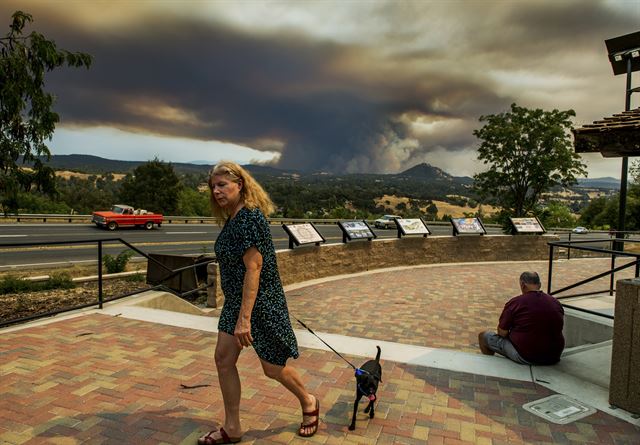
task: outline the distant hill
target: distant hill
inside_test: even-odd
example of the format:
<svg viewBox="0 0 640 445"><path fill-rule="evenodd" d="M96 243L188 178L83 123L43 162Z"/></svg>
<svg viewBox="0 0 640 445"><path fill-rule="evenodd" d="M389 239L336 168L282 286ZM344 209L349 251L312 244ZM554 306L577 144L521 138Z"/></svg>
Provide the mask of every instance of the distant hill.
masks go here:
<svg viewBox="0 0 640 445"><path fill-rule="evenodd" d="M426 163L421 163L402 172L395 176L402 176L418 178L435 178L439 177L445 179L452 180L453 177L439 168Z"/></svg>
<svg viewBox="0 0 640 445"><path fill-rule="evenodd" d="M470 185L473 183L473 179L469 177L458 177L450 175L443 170L427 163L421 163L402 172L394 176L409 177L419 179L426 179L430 180L439 179L458 183L466 185Z"/></svg>
<svg viewBox="0 0 640 445"><path fill-rule="evenodd" d="M117 173L125 174L131 172L137 167L147 162L140 161L131 161L113 160L91 155L70 154L72 155L53 155L47 164L56 170L66 170L75 171L92 174ZM181 173L199 174L208 172L212 165L207 165L183 163L172 163L176 172Z"/></svg>
<svg viewBox="0 0 640 445"><path fill-rule="evenodd" d="M602 177L600 178L578 178L578 187L587 188L594 188L620 190L620 180L612 177Z"/></svg>
<svg viewBox="0 0 640 445"><path fill-rule="evenodd" d="M113 160L91 155L71 154L73 155L53 155L47 164L57 170L69 170L92 174L113 173L127 173L146 162L140 161L133 161ZM473 179L469 177L459 177L453 176L441 169L426 163L421 163L400 173L394 174L369 174L365 176L400 177L427 180L443 180L465 184L473 183ZM293 170L285 170L263 165L244 165L247 169L254 173L269 175L297 175L304 176L311 175L317 177L342 177L350 175L337 175L315 172L309 173ZM578 187L585 187L615 189L619 189L621 180L611 177L603 177L599 178L578 178ZM202 161L194 161L194 163L183 163L171 162L176 171L183 173L207 173L213 165Z"/></svg>
<svg viewBox="0 0 640 445"><path fill-rule="evenodd" d="M468 206L470 213L477 202L483 203L473 189L473 179L469 177L456 177L439 168L423 162L399 173L389 174L338 174L321 171L312 172L281 169L266 165L245 165L268 192L283 216L299 218L311 215L323 217L341 217L345 215L395 213L410 215L418 209L425 209L433 203L437 203L438 212L451 212L451 205ZM146 162L113 160L89 155L54 155L47 164L58 172L62 194L67 193L65 204L77 210L80 206L88 213L93 208L104 205L102 201L112 202L118 197L121 176L131 172ZM578 185L568 188L558 187L548 193L545 199L563 202L576 213L595 197L613 195L619 190L619 181L613 177L580 179ZM92 175L104 175L108 173L115 175L115 182L107 181L109 188L107 195L86 196L85 202L79 204L75 187L85 187L77 182ZM211 168L211 164L171 163L177 174L190 176L184 179L184 184L194 189L206 182L206 176ZM71 177L79 178L78 181L61 181Z"/></svg>
<svg viewBox="0 0 640 445"><path fill-rule="evenodd" d="M112 160L90 155L83 155L73 154L71 155L52 155L48 163L43 156L39 158L48 165L56 170L68 170L91 174L116 173L126 173L132 170L143 162L129 161Z"/></svg>
<svg viewBox="0 0 640 445"><path fill-rule="evenodd" d="M136 168L147 162L145 161L133 161L113 160L91 155L72 154L70 155L52 155L50 161L46 164L57 170L66 170L92 174L118 173L125 174L131 172ZM207 174L214 164L197 161L199 163L181 163L173 162L171 163L177 173L182 174ZM298 172L283 170L268 166L258 165L247 165L244 167L256 175L267 175L278 176L284 174L294 174ZM40 158L45 161L44 157Z"/></svg>
<svg viewBox="0 0 640 445"><path fill-rule="evenodd" d="M473 196L471 189L474 180L469 177L455 177L439 168L426 163L422 163L396 174L334 174L322 172L308 172L279 169L271 166L259 165L244 165L259 181L271 186L280 182L294 181L302 187L314 188L322 184L328 187L335 187L349 189L359 189L380 190L380 194L396 194L400 196L413 196L428 199L437 199L450 195ZM145 163L141 161L126 161L106 159L97 156L72 154L74 155L53 155L48 164L56 170L67 170L90 174L118 173L123 174L131 172L137 167ZM581 194L587 193L588 189L596 189L610 192L619 190L619 180L611 177L578 179L578 185L570 188ZM178 174L206 175L212 166L207 164L171 163Z"/></svg>

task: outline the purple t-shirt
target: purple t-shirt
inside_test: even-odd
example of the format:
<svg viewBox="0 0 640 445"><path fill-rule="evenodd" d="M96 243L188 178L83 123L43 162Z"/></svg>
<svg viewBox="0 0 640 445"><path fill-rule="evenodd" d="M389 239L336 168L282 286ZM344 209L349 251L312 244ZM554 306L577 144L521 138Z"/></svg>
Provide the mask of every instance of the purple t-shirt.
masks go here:
<svg viewBox="0 0 640 445"><path fill-rule="evenodd" d="M564 338L562 333L564 317L563 308L555 298L541 291L532 291L513 298L507 302L499 319L499 328L510 331L508 337L520 355L526 360L535 364L545 365L557 363L564 348Z"/></svg>

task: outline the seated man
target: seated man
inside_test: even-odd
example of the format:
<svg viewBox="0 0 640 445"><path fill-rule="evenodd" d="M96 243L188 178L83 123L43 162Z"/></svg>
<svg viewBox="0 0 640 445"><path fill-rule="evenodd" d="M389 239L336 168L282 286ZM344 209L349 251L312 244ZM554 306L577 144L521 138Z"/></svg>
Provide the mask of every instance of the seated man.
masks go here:
<svg viewBox="0 0 640 445"><path fill-rule="evenodd" d="M520 277L520 287L523 294L513 298L506 303L500 317L496 333L489 331L482 331L478 337L480 348L483 354L492 355L496 352L520 364L535 365L549 365L557 363L564 348L563 326L564 316L563 308L555 298L541 291L541 282L539 276L536 272L523 272Z"/></svg>

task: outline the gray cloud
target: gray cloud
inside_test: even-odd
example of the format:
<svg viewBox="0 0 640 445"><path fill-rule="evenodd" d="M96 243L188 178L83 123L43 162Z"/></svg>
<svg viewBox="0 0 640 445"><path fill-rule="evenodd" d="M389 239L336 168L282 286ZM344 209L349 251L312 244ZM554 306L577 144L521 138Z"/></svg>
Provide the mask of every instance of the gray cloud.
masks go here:
<svg viewBox="0 0 640 445"><path fill-rule="evenodd" d="M528 69L541 76L560 71L558 60L576 49L600 52L601 36L629 32L640 13L625 15L598 2L574 2L454 2L449 5L429 2L374 2L369 20L379 26L370 28L369 41L337 41L292 27L259 31L232 25L219 18L173 15L161 11L149 12L133 26L89 28L71 19L68 13L33 3L34 27L54 39L63 48L88 52L96 58L91 70L57 70L48 79L48 87L58 95L57 108L65 125L110 126L136 132L234 143L258 149L280 151L279 167L341 171L391 172L400 170L427 159L430 152L468 152L476 142L472 134L480 115L505 110L511 102L546 108L563 107L550 103L527 103L516 87L506 88L493 74L493 70L513 71ZM8 19L10 8L6 3L0 14Z"/></svg>

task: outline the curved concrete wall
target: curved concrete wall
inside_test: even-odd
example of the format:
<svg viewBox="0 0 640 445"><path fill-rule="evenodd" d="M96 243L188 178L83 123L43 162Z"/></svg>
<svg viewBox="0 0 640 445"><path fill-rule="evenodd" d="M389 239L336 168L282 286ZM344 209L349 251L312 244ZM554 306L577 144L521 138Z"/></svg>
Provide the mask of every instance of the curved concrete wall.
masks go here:
<svg viewBox="0 0 640 445"><path fill-rule="evenodd" d="M519 236L501 235L483 236L461 236L407 237L400 239L390 239L300 247L290 250L277 251L278 266L283 285L287 285L330 276L360 272L390 267L441 263L544 260L549 258L548 241L558 241L559 237L555 235L523 235ZM218 265L213 263L208 266L208 282L213 285L208 289L207 305L217 307L223 303L223 297L220 285Z"/></svg>

